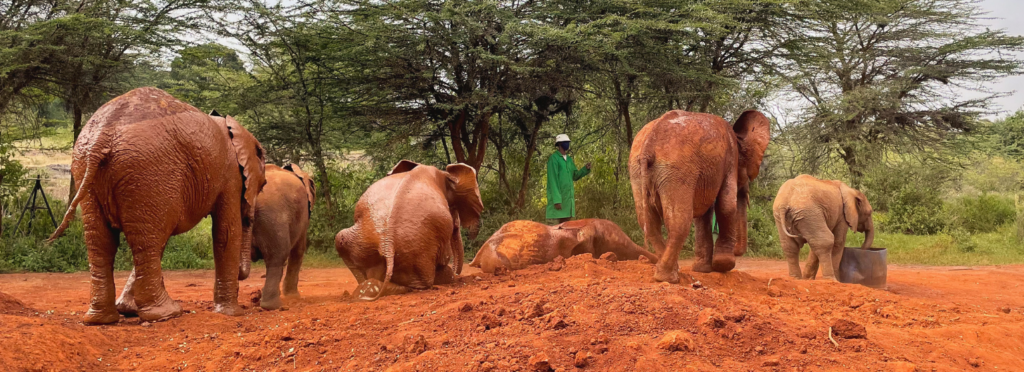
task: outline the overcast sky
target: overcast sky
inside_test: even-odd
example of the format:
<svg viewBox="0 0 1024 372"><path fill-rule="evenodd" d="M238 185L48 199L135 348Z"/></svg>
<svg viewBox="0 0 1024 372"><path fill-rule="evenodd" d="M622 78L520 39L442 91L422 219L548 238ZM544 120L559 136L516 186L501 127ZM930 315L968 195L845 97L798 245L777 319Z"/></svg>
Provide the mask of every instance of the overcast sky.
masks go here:
<svg viewBox="0 0 1024 372"><path fill-rule="evenodd" d="M982 0L980 4L983 9L988 12L987 18L981 22L988 24L993 29L1001 29L1012 35L1024 35L1024 21L1019 17L1024 14L1024 0ZM999 106L993 108L1001 111L1000 117L1021 109L1024 104L1024 76L1017 76L1003 79L995 83L990 89L1002 92L1013 92L1009 97L1000 98L997 102Z"/></svg>

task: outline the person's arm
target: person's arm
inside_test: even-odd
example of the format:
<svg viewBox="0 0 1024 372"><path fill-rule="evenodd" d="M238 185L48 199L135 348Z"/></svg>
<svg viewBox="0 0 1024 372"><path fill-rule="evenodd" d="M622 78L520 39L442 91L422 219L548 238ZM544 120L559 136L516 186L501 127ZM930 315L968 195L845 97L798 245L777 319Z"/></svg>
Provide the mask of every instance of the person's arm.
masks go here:
<svg viewBox="0 0 1024 372"><path fill-rule="evenodd" d="M554 157L549 157L547 165L547 174L548 178L547 185L547 196L549 204L559 204L562 202L562 198L557 181L557 165Z"/></svg>
<svg viewBox="0 0 1024 372"><path fill-rule="evenodd" d="M576 169L574 162L573 160L570 164L573 168L573 180L576 181L580 179L590 173L590 169L586 167L585 167L581 169Z"/></svg>

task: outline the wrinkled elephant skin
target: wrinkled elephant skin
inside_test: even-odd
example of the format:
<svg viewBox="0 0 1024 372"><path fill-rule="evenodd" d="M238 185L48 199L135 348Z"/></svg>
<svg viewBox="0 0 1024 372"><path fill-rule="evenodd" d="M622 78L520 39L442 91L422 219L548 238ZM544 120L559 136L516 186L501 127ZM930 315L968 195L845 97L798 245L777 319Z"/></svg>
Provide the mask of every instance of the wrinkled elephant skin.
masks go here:
<svg viewBox="0 0 1024 372"><path fill-rule="evenodd" d="M778 192L773 205L773 214L779 235L781 247L786 257L790 276L796 278L815 279L821 261L822 276L826 279L835 280L845 246L846 237L849 229L866 234L863 248L870 248L874 240L873 211L865 195L858 190L851 188L841 181L831 180L821 180L809 175L801 175L784 183ZM810 245L810 253L803 273L801 273L798 260L800 250L804 244Z"/></svg>
<svg viewBox="0 0 1024 372"><path fill-rule="evenodd" d="M635 260L642 256L647 257L652 263L657 261L657 257L631 241L621 229L611 221L599 219L585 219L567 222L554 226L549 226L537 222L521 220L507 223L490 237L483 245L470 265L488 273L494 273L496 269L518 270L527 266L551 262L557 257L567 258L579 254L591 254L595 259L608 252L614 253L619 259Z"/></svg>
<svg viewBox="0 0 1024 372"><path fill-rule="evenodd" d="M188 231L206 216L212 215L216 283L214 287L215 312L238 316L242 312L237 302L238 280L249 272L248 250L251 238L251 223L257 195L265 183L263 150L258 141L232 118L209 116L156 88L138 88L116 98L99 108L86 124L75 144L71 172L78 190L61 224L50 239L57 239L74 218L76 206L81 206L91 273L91 305L83 320L90 324L114 323L119 320L118 309L137 314L144 320L151 321L167 319L181 314L181 307L169 297L164 287L160 265L166 242L170 236ZM113 266L120 233L124 234L133 254L134 270L117 305L114 296Z"/></svg>
<svg viewBox="0 0 1024 372"><path fill-rule="evenodd" d="M394 167L387 177L377 181L366 190L355 206L355 225L336 234L335 246L338 253L360 284L356 294L360 299L372 300L384 295L405 293L413 289L430 289L433 285L450 283L461 272L464 255L460 227L469 227L472 239L478 230L483 206L479 192L475 170L464 163L448 165L444 170L403 160Z"/></svg>
<svg viewBox="0 0 1024 372"><path fill-rule="evenodd" d="M252 262L262 258L266 264L267 272L260 305L263 309L272 310L278 309L282 306L281 297L281 281L284 276L284 296L299 297L297 285L302 261L307 248L307 236L312 208L315 198L315 187L312 177L303 171L298 165L290 164L283 168L273 165L266 165L267 184L258 196L253 231L253 239Z"/></svg>
<svg viewBox="0 0 1024 372"><path fill-rule="evenodd" d="M630 178L638 221L645 234L645 244L653 246L659 258L654 277L658 281L675 283L679 281L678 256L688 237L691 224L696 224L696 239L694 272L727 272L735 266L735 257L745 254L747 243L747 214L749 182L756 177L770 137L770 123L764 115L756 111L745 111L730 129L728 123L718 116L676 110L669 112L644 126L633 142L629 159ZM716 242L712 236L712 216L718 220L720 233ZM667 243L662 236L662 225L667 229Z"/></svg>

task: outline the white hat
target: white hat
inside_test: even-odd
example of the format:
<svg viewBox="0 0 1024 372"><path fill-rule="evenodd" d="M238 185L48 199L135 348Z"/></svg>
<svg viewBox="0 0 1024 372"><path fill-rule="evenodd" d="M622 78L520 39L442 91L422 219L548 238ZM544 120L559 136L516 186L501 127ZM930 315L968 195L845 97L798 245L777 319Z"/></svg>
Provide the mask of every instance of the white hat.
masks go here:
<svg viewBox="0 0 1024 372"><path fill-rule="evenodd" d="M570 140L567 134L558 134L555 139L556 144L557 143L562 142L570 142Z"/></svg>

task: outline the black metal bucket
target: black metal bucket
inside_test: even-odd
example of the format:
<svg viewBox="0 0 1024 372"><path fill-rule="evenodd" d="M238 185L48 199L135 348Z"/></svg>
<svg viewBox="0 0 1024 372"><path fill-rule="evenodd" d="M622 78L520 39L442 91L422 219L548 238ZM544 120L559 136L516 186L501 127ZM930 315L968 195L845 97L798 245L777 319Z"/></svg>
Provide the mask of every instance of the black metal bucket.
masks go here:
<svg viewBox="0 0 1024 372"><path fill-rule="evenodd" d="M846 247L844 251L837 275L839 281L843 283L858 284L874 288L885 289L887 277L887 252L885 248L875 248L863 249L855 247Z"/></svg>

